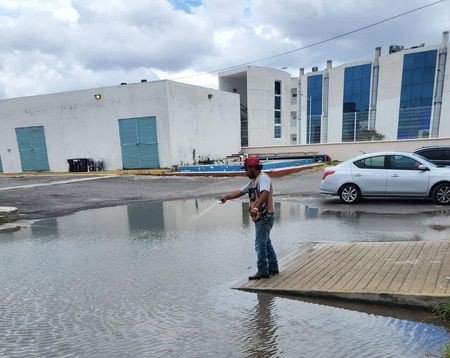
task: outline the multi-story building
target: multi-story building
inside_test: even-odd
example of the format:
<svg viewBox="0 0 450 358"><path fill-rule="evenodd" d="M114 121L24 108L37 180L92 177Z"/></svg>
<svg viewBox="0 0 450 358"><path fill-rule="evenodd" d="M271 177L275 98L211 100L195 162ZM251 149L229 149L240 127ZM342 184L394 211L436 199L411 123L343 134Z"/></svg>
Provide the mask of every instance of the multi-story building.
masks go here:
<svg viewBox="0 0 450 358"><path fill-rule="evenodd" d="M327 61L326 68L320 71L315 66L309 74L300 69L298 78L292 78L286 71L264 67L248 66L219 73L219 89L241 94L241 144L245 147L298 144L331 143L380 140L394 140L443 137L450 137L450 64L448 32L444 32L441 44L427 47L421 45L406 49L401 46L390 46L388 55L381 56L381 48L376 48L374 59L344 64L333 68L331 61Z"/></svg>
<svg viewBox="0 0 450 358"><path fill-rule="evenodd" d="M307 74L300 70L300 129L301 133L300 140L301 144L318 143L345 142L383 139L390 140L442 137L450 137L450 82L448 78L449 61L448 50L448 32L444 32L441 45L427 46L422 45L407 49L400 46L391 46L388 55L381 57L381 48L376 48L374 59L347 64L332 68L330 60L323 72L316 69Z"/></svg>

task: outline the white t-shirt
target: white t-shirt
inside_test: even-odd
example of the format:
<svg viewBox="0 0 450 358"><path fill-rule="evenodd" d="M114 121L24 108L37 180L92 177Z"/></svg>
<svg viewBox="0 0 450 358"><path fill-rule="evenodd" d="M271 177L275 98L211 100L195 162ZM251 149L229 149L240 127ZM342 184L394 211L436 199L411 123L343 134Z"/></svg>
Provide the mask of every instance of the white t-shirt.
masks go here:
<svg viewBox="0 0 450 358"><path fill-rule="evenodd" d="M262 207L261 214L263 215L267 213L271 214L274 213L273 198L273 191L271 178L265 173L261 172L257 178L251 180L250 182L240 189L241 193L249 194L250 204L251 208L258 199L263 191L269 191L269 196L268 201Z"/></svg>

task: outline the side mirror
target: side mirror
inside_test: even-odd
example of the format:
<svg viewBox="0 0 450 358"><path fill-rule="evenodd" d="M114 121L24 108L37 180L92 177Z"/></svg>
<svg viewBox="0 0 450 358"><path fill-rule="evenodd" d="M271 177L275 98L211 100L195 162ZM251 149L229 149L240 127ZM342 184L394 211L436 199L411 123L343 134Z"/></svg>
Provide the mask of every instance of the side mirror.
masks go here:
<svg viewBox="0 0 450 358"><path fill-rule="evenodd" d="M431 170L426 166L427 165L421 164L416 168L419 170L423 171L427 171Z"/></svg>

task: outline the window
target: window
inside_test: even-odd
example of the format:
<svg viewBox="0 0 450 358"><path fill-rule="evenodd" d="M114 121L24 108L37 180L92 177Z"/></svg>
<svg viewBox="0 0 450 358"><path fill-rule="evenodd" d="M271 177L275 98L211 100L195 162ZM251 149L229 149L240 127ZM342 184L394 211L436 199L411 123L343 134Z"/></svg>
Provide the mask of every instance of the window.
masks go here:
<svg viewBox="0 0 450 358"><path fill-rule="evenodd" d="M402 170L418 170L418 167L421 163L412 158L400 155L393 155L395 156L390 156L390 167L391 169Z"/></svg>
<svg viewBox="0 0 450 358"><path fill-rule="evenodd" d="M281 110L281 96L276 95L275 97L274 104L275 104L274 107L275 110Z"/></svg>
<svg viewBox="0 0 450 358"><path fill-rule="evenodd" d="M371 157L362 159L355 162L353 164L359 168L364 169L385 169L385 156L374 156L376 157Z"/></svg>
<svg viewBox="0 0 450 358"><path fill-rule="evenodd" d="M281 138L281 126L275 126L274 129L274 137L277 138Z"/></svg>
<svg viewBox="0 0 450 358"><path fill-rule="evenodd" d="M275 111L274 116L275 120L274 123L277 124L281 124L281 112L279 111Z"/></svg>
<svg viewBox="0 0 450 358"><path fill-rule="evenodd" d="M290 139L291 139L290 143L291 141L291 144L296 144L297 142L297 135L295 134L291 134Z"/></svg>
<svg viewBox="0 0 450 358"><path fill-rule="evenodd" d="M281 95L281 81L275 81L275 88L274 86L275 95Z"/></svg>
<svg viewBox="0 0 450 358"><path fill-rule="evenodd" d="M320 143L321 135L322 104L322 92L323 76L321 75L308 76L307 83L307 143Z"/></svg>
<svg viewBox="0 0 450 358"><path fill-rule="evenodd" d="M435 148L437 149L430 149L419 151L418 154L419 154L426 158L430 160L446 160L446 152L445 148L439 149Z"/></svg>
<svg viewBox="0 0 450 358"><path fill-rule="evenodd" d="M291 88L291 104L293 105L297 104L297 88Z"/></svg>
<svg viewBox="0 0 450 358"><path fill-rule="evenodd" d="M297 125L297 112L295 111L291 111L291 127L296 127Z"/></svg>
<svg viewBox="0 0 450 358"><path fill-rule="evenodd" d="M346 142L351 141L356 141L361 138L360 133L361 133L368 128L370 90L371 70L371 64L367 64L363 65L355 66L345 68L344 77L343 117L342 141Z"/></svg>
<svg viewBox="0 0 450 358"><path fill-rule="evenodd" d="M429 137L429 131L432 107L434 83L436 68L437 50L418 52L404 55L403 64L402 83L400 101L399 119L397 137L398 139L419 138Z"/></svg>
<svg viewBox="0 0 450 358"><path fill-rule="evenodd" d="M281 81L275 81L274 86L274 138L281 138Z"/></svg>

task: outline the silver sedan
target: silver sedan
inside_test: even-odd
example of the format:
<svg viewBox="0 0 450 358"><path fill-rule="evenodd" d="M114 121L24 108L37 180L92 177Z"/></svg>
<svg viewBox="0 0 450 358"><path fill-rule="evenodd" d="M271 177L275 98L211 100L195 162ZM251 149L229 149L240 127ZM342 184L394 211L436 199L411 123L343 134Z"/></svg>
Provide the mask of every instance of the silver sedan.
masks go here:
<svg viewBox="0 0 450 358"><path fill-rule="evenodd" d="M342 202L352 204L359 202L362 197L417 197L432 198L435 203L441 205L450 205L450 167L442 168L438 167L417 154L405 152L381 152L362 155L332 167L327 167L324 171L320 187L320 193L339 196Z"/></svg>

